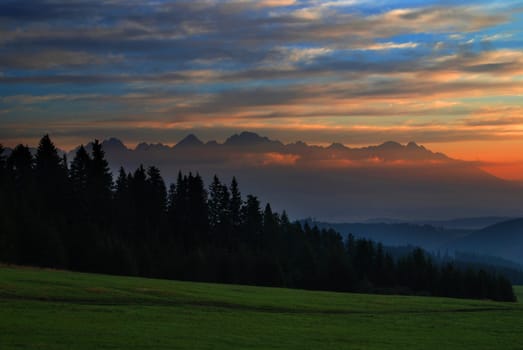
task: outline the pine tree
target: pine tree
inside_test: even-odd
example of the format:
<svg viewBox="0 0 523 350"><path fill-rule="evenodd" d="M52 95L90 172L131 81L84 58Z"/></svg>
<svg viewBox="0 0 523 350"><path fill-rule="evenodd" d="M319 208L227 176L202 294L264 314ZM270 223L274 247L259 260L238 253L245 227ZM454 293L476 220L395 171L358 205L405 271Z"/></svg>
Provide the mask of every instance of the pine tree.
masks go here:
<svg viewBox="0 0 523 350"><path fill-rule="evenodd" d="M114 229L120 237L128 238L128 237L133 229L133 220L129 216L133 214L134 208L130 191L130 187L133 180L131 173L127 174L124 168L120 167L118 176L115 184L115 188L113 206L114 219L112 220Z"/></svg>
<svg viewBox="0 0 523 350"><path fill-rule="evenodd" d="M118 177L115 183L115 198L117 202L121 202L121 201L125 200L128 194L129 184L129 179L128 175L123 167L120 167Z"/></svg>
<svg viewBox="0 0 523 350"><path fill-rule="evenodd" d="M34 160L32 155L28 147L20 144L15 147L10 155L7 159L6 164L6 169L12 178L18 190L22 190L27 191L32 187L33 179L33 172Z"/></svg>
<svg viewBox="0 0 523 350"><path fill-rule="evenodd" d="M202 178L199 174L194 175L189 174L187 185L187 191L188 201L187 212L189 220L189 226L193 232L193 236L187 233L187 237L192 236L187 240L191 242L190 245L194 246L196 241L197 242L201 240L206 241L208 234L209 227L208 216L207 195Z"/></svg>
<svg viewBox="0 0 523 350"><path fill-rule="evenodd" d="M173 188L173 193L171 193L170 206L170 211L169 216L172 223L175 235L183 236L183 234L188 228L188 188L187 183L188 181L186 176L182 176L181 172L179 172L177 178L176 184Z"/></svg>
<svg viewBox="0 0 523 350"><path fill-rule="evenodd" d="M110 171L108 162L105 158L105 153L100 142L96 139L92 145L92 156L90 180L91 184L91 189L95 195L97 201L108 201L111 197L111 193L113 185L112 175Z"/></svg>
<svg viewBox="0 0 523 350"><path fill-rule="evenodd" d="M90 168L88 180L88 192L89 196L88 205L88 210L93 221L101 227L106 227L109 223L110 212L111 205L110 201L112 197L112 176L110 172L107 160L105 158L105 154L99 141L95 140L92 144L92 159L90 162Z"/></svg>
<svg viewBox="0 0 523 350"><path fill-rule="evenodd" d="M233 177L230 187L230 202L229 207L231 222L234 230L240 227L242 218L241 210L243 202L240 191L239 192L238 184L235 177Z"/></svg>
<svg viewBox="0 0 523 350"><path fill-rule="evenodd" d="M147 171L147 204L146 202L147 217L150 234L157 238L159 237L161 228L163 227L167 209L167 193L165 184L158 168L153 166L150 166Z"/></svg>
<svg viewBox="0 0 523 350"><path fill-rule="evenodd" d="M167 212L169 219L172 225L172 220L174 217L175 204L176 198L176 185L172 183L169 185L169 189L167 195Z"/></svg>
<svg viewBox="0 0 523 350"><path fill-rule="evenodd" d="M220 181L216 175L214 175L213 180L209 188L209 197L208 201L209 215L209 222L211 230L216 231L220 224L223 217L222 211L226 209L222 207L223 201L223 187Z"/></svg>
<svg viewBox="0 0 523 350"><path fill-rule="evenodd" d="M66 258L65 253L64 243L67 239L67 233L65 229L66 219L71 209L68 202L69 184L66 168L62 162L62 158L58 155L58 151L48 135L45 135L40 141L36 154L35 161L35 172L36 188L39 195L39 200L41 207L41 216L33 218L39 222L39 233L33 232L37 238L33 243L38 245L38 249L33 251L33 255L34 261L50 266L64 266Z"/></svg>
<svg viewBox="0 0 523 350"><path fill-rule="evenodd" d="M256 249L260 249L261 243L261 232L263 225L263 219L260 207L260 203L257 197L252 195L248 195L245 203L242 208L242 230L244 235L247 240L253 243Z"/></svg>
<svg viewBox="0 0 523 350"><path fill-rule="evenodd" d="M91 159L89 155L82 144L78 149L72 162L69 173L73 190L74 195L76 200L85 201L87 196L89 176L91 164Z"/></svg>
<svg viewBox="0 0 523 350"><path fill-rule="evenodd" d="M278 215L273 212L271 207L269 203L267 203L264 210L263 217L263 225L262 236L261 238L265 249L269 251L273 251L279 248L278 233L280 224Z"/></svg>
<svg viewBox="0 0 523 350"><path fill-rule="evenodd" d="M164 180L163 179L158 168L154 166L150 166L147 171L147 183L148 185L151 203L151 211L157 212L158 215L166 212L167 204L167 192Z"/></svg>
<svg viewBox="0 0 523 350"><path fill-rule="evenodd" d="M230 195L227 186L222 184L216 175L215 175L211 184L209 187L209 195L208 204L210 232L213 239L215 240L216 244L223 245L231 248L232 239L231 230L232 228L230 210Z"/></svg>
<svg viewBox="0 0 523 350"><path fill-rule="evenodd" d="M47 203L49 210L62 210L66 208L65 198L67 182L67 175L66 170L55 146L48 135L45 135L40 141L36 154L35 161L35 169L36 183L43 200Z"/></svg>

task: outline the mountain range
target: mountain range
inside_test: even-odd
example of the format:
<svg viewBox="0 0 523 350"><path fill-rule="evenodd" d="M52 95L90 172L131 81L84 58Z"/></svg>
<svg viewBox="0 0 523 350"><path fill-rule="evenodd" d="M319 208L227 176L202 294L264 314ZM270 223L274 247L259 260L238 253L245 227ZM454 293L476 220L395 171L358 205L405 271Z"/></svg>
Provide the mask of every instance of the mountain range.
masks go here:
<svg viewBox="0 0 523 350"><path fill-rule="evenodd" d="M245 193L257 194L262 201L268 201L278 210L286 210L292 218L314 217L320 220L335 222L362 220L377 217L397 218L403 221L438 220L454 217L484 217L491 216L514 217L523 216L523 188L511 182L500 179L480 169L474 164L450 158L442 153L434 152L414 142L403 144L391 141L367 147L351 148L337 142L327 146L310 145L301 141L285 143L250 132L244 132L230 136L223 142L212 141L204 142L191 133L173 146L156 143L139 143L133 148L127 147L120 139L110 138L102 142L114 174L121 165L128 171L132 171L141 164L159 166L167 183L174 181L179 171L200 173L208 183L214 174L228 184L235 175ZM74 156L74 150L68 153L69 160Z"/></svg>
<svg viewBox="0 0 523 350"><path fill-rule="evenodd" d="M122 165L128 171L134 171L140 164L159 167L167 183L174 182L179 171L200 173L208 184L215 173L224 182L229 183L235 175L245 195L249 193L257 195L263 203L269 201L276 210L286 210L292 219L313 217L319 220L331 222L363 221L374 218L393 218L402 222L422 222L433 223L453 217L523 217L523 187L496 177L482 170L473 163L453 159L441 153L435 152L413 142L402 144L390 141L368 147L352 148L336 142L326 146L310 145L301 141L285 143L250 132L242 132L231 136L223 142L212 141L204 142L191 133L173 146L156 143L140 143L133 147L127 147L120 139L110 138L101 142L114 175ZM76 148L67 153L69 161L73 159Z"/></svg>

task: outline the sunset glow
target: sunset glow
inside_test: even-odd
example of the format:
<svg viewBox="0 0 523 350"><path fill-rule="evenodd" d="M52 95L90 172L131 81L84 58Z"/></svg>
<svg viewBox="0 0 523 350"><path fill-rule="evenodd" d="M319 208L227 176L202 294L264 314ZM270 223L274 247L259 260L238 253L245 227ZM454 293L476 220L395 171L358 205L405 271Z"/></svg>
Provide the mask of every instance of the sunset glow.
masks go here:
<svg viewBox="0 0 523 350"><path fill-rule="evenodd" d="M465 1L458 4L424 1L389 1L385 7L378 1L253 1L231 0L188 1L98 1L75 3L37 0L0 3L0 142L7 146L23 143L34 144L43 133L49 132L59 147L69 150L95 137L101 139L116 136L131 145L144 141L173 145L188 133L194 133L206 140L222 141L234 132L249 130L286 142L304 141L310 144L327 144L339 142L351 147L377 144L390 140L405 143L413 141L451 157L477 163L480 168L504 179L523 180L523 15L520 1ZM287 155L269 154L259 162L293 164L298 160Z"/></svg>

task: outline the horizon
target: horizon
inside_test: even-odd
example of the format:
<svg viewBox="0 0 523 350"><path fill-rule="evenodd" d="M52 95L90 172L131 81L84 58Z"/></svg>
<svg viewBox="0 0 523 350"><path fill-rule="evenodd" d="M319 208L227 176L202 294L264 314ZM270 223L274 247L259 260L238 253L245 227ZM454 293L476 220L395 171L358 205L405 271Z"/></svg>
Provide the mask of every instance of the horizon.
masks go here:
<svg viewBox="0 0 523 350"><path fill-rule="evenodd" d="M114 136L110 136L103 138L92 138L76 144L68 144L64 145L55 142L56 146L63 152L70 153L81 145L86 145L96 139L103 143L112 139L119 140L128 150L135 150L141 144L153 145L158 144L172 148L190 136L194 136L204 144L215 142L220 145L224 144L227 140L233 136L237 136L245 133L254 134L257 136L271 140L280 142L284 145L291 145L297 143L302 142L308 146L317 146L325 149L332 145L339 144L351 149L363 149L369 147L374 147L381 146L390 142L398 144L405 147L409 144L414 144L434 153L441 154L453 160L462 161L475 166L493 176L505 181L513 182L517 184L523 185L523 173L521 178L517 177L507 176L503 172L493 171L482 162L474 161L470 161L453 157L446 153L429 147L413 140L403 143L392 140L386 140L372 144L359 144L351 145L333 141L329 143L310 143L299 139L288 141L278 140L252 131L245 130L231 134L226 137L219 139L211 138L203 139L194 133L190 132L176 141L171 143L139 140L133 142L129 142L124 139ZM16 143L12 144L3 144L4 147L13 148L18 144ZM35 141L31 144L23 144L32 147L37 147L38 141Z"/></svg>

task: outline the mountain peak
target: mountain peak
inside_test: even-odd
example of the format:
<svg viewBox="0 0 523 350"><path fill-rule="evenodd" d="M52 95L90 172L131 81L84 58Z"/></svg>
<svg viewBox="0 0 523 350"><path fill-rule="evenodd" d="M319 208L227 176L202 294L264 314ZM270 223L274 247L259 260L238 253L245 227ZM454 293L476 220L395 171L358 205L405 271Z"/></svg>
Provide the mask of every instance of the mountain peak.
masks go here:
<svg viewBox="0 0 523 350"><path fill-rule="evenodd" d="M135 149L137 151L144 151L148 150L149 146L150 145L144 142L142 142L138 144Z"/></svg>
<svg viewBox="0 0 523 350"><path fill-rule="evenodd" d="M419 145L415 142L414 141L410 141L406 146L407 149L412 150L426 150L424 146Z"/></svg>
<svg viewBox="0 0 523 350"><path fill-rule="evenodd" d="M161 143L152 143L150 144L145 142L141 142L143 143L138 144L135 149L137 151L143 151L160 150L169 149L171 148Z"/></svg>
<svg viewBox="0 0 523 350"><path fill-rule="evenodd" d="M102 142L102 146L104 150L110 150L108 149L115 150L127 150L127 148L120 139L114 137L110 137L112 138L107 139Z"/></svg>
<svg viewBox="0 0 523 350"><path fill-rule="evenodd" d="M239 134L235 134L230 137L226 140L224 144L227 145L243 146L250 145L255 145L272 142L266 137L264 137L252 132L244 131Z"/></svg>
<svg viewBox="0 0 523 350"><path fill-rule="evenodd" d="M326 147L331 150L347 150L348 148L344 145L340 143L336 142L335 142L330 145L330 146Z"/></svg>
<svg viewBox="0 0 523 350"><path fill-rule="evenodd" d="M188 135L187 136L177 143L175 147L191 147L204 145L202 144L204 143L193 134L192 133Z"/></svg>
<svg viewBox="0 0 523 350"><path fill-rule="evenodd" d="M398 150L404 147L399 143L394 141L387 141L378 146L377 147L382 149L389 150Z"/></svg>

